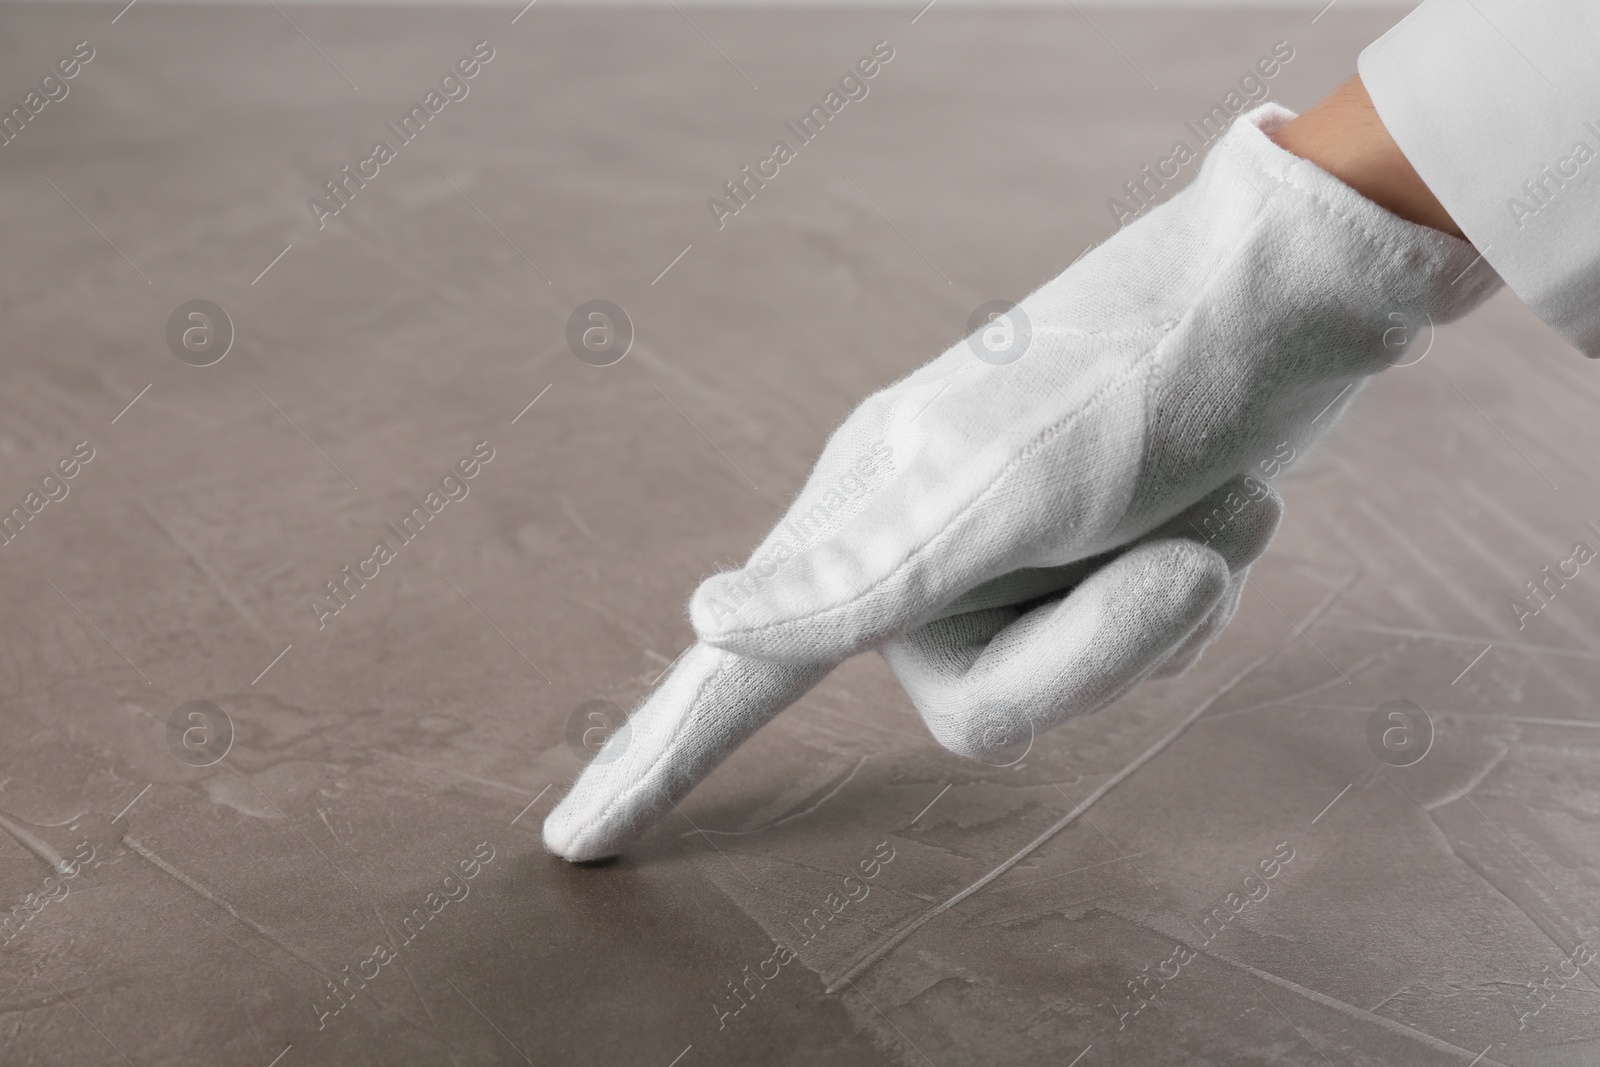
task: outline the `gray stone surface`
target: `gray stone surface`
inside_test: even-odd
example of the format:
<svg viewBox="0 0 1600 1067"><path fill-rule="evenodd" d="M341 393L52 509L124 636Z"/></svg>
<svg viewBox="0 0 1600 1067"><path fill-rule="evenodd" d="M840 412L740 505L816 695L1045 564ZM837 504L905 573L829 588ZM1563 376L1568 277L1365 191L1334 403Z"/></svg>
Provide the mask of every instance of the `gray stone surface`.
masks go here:
<svg viewBox="0 0 1600 1067"><path fill-rule="evenodd" d="M1281 38L1297 49L1273 94L1304 107L1350 70L1357 50L1395 16L1368 11L1132 13L884 9L789 11L461 8L140 5L0 7L0 102L12 107L80 39L96 54L0 154L6 377L0 432L0 504L17 505L84 441L94 456L0 551L0 882L12 936L0 948L0 1059L6 1064L994 1064L1594 1064L1600 1057L1599 971L1562 962L1597 942L1599 574L1586 567L1520 628L1509 602L1600 521L1594 453L1600 378L1507 295L1437 337L1427 357L1376 382L1324 452L1281 479L1289 517L1230 631L1194 671L1045 737L1009 769L956 760L935 746L879 661L855 660L752 742L622 860L575 869L541 851L538 824L578 768L568 718L588 700L633 703L691 638L681 607L699 577L747 552L798 486L828 430L862 396L951 344L979 303L1019 296L1115 229L1107 203ZM705 204L880 38L897 54L856 101L719 232ZM306 204L481 39L495 58L322 229ZM494 458L320 630L310 603L483 440ZM594 368L567 351L568 315L596 297L622 305L638 335L622 362ZM168 350L168 316L196 298L224 308L237 336L221 362L195 368ZM1408 768L1379 761L1366 740L1373 709L1404 697L1429 713L1433 747ZM184 709L189 701L213 701L233 724L231 749ZM361 970L372 976L338 1015L328 982Z"/></svg>

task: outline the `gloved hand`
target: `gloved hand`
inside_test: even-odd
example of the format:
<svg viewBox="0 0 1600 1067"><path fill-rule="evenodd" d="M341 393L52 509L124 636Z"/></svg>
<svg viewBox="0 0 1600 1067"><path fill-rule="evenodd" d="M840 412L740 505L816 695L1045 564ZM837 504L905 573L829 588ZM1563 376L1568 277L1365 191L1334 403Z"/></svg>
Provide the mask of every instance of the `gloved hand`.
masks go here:
<svg viewBox="0 0 1600 1067"><path fill-rule="evenodd" d="M1111 702L1147 676L1184 669L1231 618L1248 568L1275 530L1280 504L1256 473L1286 448L1301 453L1336 417L1362 379L1396 361L1396 324L1442 323L1472 310L1499 282L1464 241L1397 218L1269 139L1292 114L1269 103L1242 117L1217 144L1192 185L1085 256L1025 300L1012 324L1026 323L1032 339L1014 362L987 362L966 342L865 401L834 434L794 504L741 570L709 578L691 599L690 616L699 640L545 821L545 846L572 861L618 852L742 742L849 656L878 647L940 742L959 754L980 757Z"/></svg>

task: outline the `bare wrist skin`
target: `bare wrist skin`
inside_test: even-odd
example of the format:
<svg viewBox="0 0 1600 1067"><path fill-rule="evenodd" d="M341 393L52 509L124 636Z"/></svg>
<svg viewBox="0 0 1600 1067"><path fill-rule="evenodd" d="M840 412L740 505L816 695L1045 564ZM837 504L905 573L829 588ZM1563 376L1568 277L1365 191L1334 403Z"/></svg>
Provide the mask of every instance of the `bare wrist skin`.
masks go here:
<svg viewBox="0 0 1600 1067"><path fill-rule="evenodd" d="M1466 239L1463 233L1414 170L1384 126L1359 76L1352 77L1307 111L1279 129L1272 138L1282 148L1321 167L1370 200L1401 218Z"/></svg>

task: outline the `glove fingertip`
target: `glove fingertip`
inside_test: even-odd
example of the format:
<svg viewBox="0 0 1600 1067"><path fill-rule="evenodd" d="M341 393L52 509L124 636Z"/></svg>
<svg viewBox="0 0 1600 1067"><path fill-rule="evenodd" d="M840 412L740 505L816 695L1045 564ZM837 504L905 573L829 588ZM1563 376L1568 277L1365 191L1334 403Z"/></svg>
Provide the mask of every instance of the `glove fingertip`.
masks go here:
<svg viewBox="0 0 1600 1067"><path fill-rule="evenodd" d="M542 830L543 844L547 851L571 863L586 863L607 859L618 855L631 836L609 832L603 821L584 821L577 812L567 809L564 801L546 817Z"/></svg>
<svg viewBox="0 0 1600 1067"><path fill-rule="evenodd" d="M581 840L581 828L566 810L559 806L545 818L542 831L543 844L547 851L570 862L585 862L603 857L604 849L596 848L593 842Z"/></svg>

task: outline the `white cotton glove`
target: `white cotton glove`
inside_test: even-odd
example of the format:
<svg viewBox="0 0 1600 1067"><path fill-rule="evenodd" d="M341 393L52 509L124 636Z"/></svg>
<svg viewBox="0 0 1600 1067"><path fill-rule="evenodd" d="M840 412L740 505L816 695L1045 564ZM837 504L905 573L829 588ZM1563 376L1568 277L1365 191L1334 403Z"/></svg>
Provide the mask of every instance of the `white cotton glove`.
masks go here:
<svg viewBox="0 0 1600 1067"><path fill-rule="evenodd" d="M880 650L940 743L958 753L983 758L999 752L1007 764L1021 759L1036 735L1065 718L1101 709L1145 677L1175 673L1192 663L1235 611L1250 563L1264 550L1278 522L1282 506L1270 488L1256 479L1236 479L1135 544L1106 557L1048 570L1020 571L973 590L949 606L941 617L888 642ZM686 653L667 678L609 741L546 821L543 836L549 850L577 862L613 855L669 810L734 749L828 674L837 663L788 664L754 659L699 643Z"/></svg>
<svg viewBox="0 0 1600 1067"><path fill-rule="evenodd" d="M1336 417L1363 378L1390 365L1420 325L1454 320L1482 302L1499 282L1465 242L1397 218L1268 138L1292 113L1269 103L1242 117L1218 143L1192 185L1078 261L1020 305L1031 339L1013 363L986 362L967 341L865 401L834 434L798 499L741 570L711 577L694 594L689 613L700 641L612 742L545 822L546 847L574 861L615 854L755 731L853 653L878 647L942 745L979 758L1113 701L1142 679L1184 669L1232 617L1250 564L1264 548L1278 520L1279 501L1255 474L1287 448L1301 453Z"/></svg>

